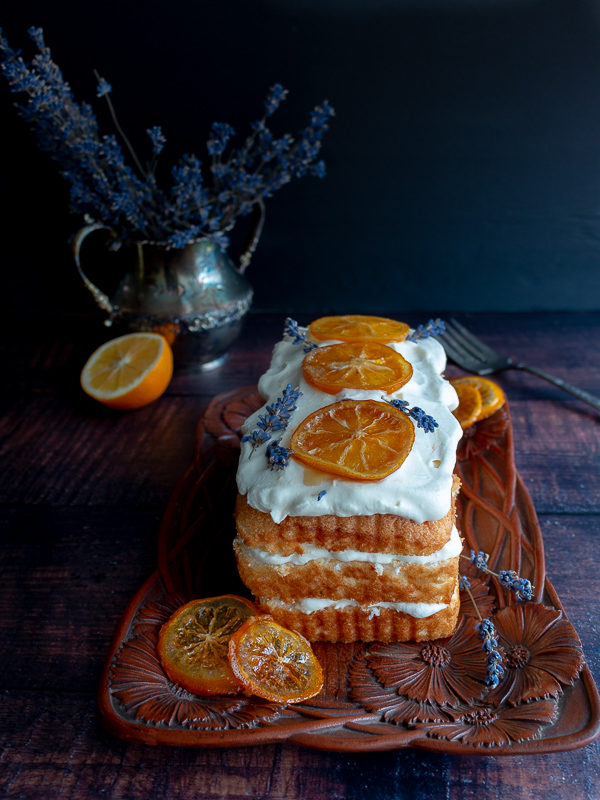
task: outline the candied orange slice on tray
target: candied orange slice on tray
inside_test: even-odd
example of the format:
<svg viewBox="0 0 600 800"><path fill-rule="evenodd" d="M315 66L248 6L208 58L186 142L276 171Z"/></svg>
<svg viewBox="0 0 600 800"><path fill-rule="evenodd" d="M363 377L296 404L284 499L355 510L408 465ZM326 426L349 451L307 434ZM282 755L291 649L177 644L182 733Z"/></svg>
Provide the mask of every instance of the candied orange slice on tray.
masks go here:
<svg viewBox="0 0 600 800"><path fill-rule="evenodd" d="M372 400L343 400L317 410L303 420L293 434L290 445L294 452L292 457L304 465L328 474L352 480L365 481L379 480L394 472L405 460L413 446L415 434L413 424L403 412L388 404Z"/></svg>
<svg viewBox="0 0 600 800"><path fill-rule="evenodd" d="M309 331L312 337L318 341L331 340L337 340L347 342L363 342L374 341L382 343L399 342L405 340L411 328L405 323L383 317L359 315L345 315L343 316L332 316L320 318L309 324Z"/></svg>
<svg viewBox="0 0 600 800"><path fill-rule="evenodd" d="M471 385L467 384L461 384L454 387L458 395L459 401L459 405L453 412L454 415L464 429L468 428L478 420L482 407L482 398L478 389Z"/></svg>
<svg viewBox="0 0 600 800"><path fill-rule="evenodd" d="M248 620L232 637L229 644L229 660L234 674L244 689L249 693L273 702L296 703L309 699L321 691L323 684L323 675L321 667L308 641L299 634L280 626L270 615L262 615Z"/></svg>
<svg viewBox="0 0 600 800"><path fill-rule="evenodd" d="M449 380L456 389L459 386L473 386L480 394L482 402L482 408L477 417L477 421L487 418L505 404L505 396L500 386L489 379L479 376L473 375Z"/></svg>
<svg viewBox="0 0 600 800"><path fill-rule="evenodd" d="M395 392L409 381L413 373L412 365L389 346L374 341L364 343L345 343L326 346L314 349L303 359L302 368L304 378L314 387L326 393L335 394L345 388L363 390L383 391L387 393Z"/></svg>
<svg viewBox="0 0 600 800"><path fill-rule="evenodd" d="M230 638L248 619L261 613L257 607L243 598L232 595L226 595L206 599L194 600L178 609L162 627L158 638L157 653L162 665L170 680L199 695L208 695L234 693L240 688L229 664L228 649Z"/></svg>

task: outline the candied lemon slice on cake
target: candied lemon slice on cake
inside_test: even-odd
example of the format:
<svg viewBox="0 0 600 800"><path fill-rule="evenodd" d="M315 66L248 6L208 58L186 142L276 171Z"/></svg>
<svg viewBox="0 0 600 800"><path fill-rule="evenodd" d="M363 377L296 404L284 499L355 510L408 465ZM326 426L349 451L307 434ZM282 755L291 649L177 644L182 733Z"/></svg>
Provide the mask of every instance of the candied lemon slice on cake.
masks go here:
<svg viewBox="0 0 600 800"><path fill-rule="evenodd" d="M387 393L395 392L409 381L413 373L412 365L389 346L375 342L345 343L321 347L310 351L303 360L302 367L304 378L314 387L326 393L336 394L345 388L363 390L383 391Z"/></svg>
<svg viewBox="0 0 600 800"><path fill-rule="evenodd" d="M215 597L192 601L178 609L162 627L158 638L157 653L164 670L172 681L199 695L207 696L217 694L234 693L240 690L230 666L228 656L228 648L231 637L249 618L259 615L260 611L256 606L243 598L232 595Z"/></svg>
<svg viewBox="0 0 600 800"><path fill-rule="evenodd" d="M261 615L248 620L229 641L229 661L234 674L244 689L250 693L273 702L296 703L309 699L321 691L323 684L322 669L308 641L299 634L281 626L268 615Z"/></svg>
<svg viewBox="0 0 600 800"><path fill-rule="evenodd" d="M382 479L400 467L412 449L415 435L413 422L401 411L388 404L371 400L343 400L317 410L302 421L291 438L292 457L306 466L335 476L358 481L372 481Z"/></svg>
<svg viewBox="0 0 600 800"><path fill-rule="evenodd" d="M405 323L383 317L359 315L346 315L342 316L332 316L320 318L309 324L309 331L312 337L318 341L335 340L346 342L366 342L373 341L381 343L397 342L405 340L411 328Z"/></svg>
<svg viewBox="0 0 600 800"><path fill-rule="evenodd" d="M475 423L479 417L483 405L481 395L477 388L468 384L459 384L454 387L458 395L459 401L459 406L452 412L461 425L464 430Z"/></svg>
<svg viewBox="0 0 600 800"><path fill-rule="evenodd" d="M505 397L503 392L499 385L489 379L474 375L449 380L456 389L459 386L473 386L480 394L482 402L482 407L479 413L476 421L484 419L490 416L501 407L505 404Z"/></svg>
<svg viewBox="0 0 600 800"><path fill-rule="evenodd" d="M100 402L112 408L130 410L139 408L152 402L162 395L170 382L173 371L173 355L170 346L164 337L158 334L142 332L125 335L111 340L102 345L90 356L81 373L81 386L86 393Z"/></svg>

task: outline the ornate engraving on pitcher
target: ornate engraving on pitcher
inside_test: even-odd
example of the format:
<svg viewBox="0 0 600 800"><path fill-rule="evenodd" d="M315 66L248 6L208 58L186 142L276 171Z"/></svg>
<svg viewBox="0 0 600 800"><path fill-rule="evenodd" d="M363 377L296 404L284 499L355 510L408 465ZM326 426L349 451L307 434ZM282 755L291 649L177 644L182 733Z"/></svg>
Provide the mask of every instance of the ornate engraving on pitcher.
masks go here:
<svg viewBox="0 0 600 800"><path fill-rule="evenodd" d="M73 243L73 252L80 275L100 306L109 313L108 325L116 324L129 330L158 331L166 335L172 345L177 366L185 368L213 368L224 361L228 350L240 333L244 317L252 304L253 290L243 274L242 266L238 269L227 254L209 239L200 239L181 248L170 248L161 243L143 242L126 242L122 245L130 254L129 267L113 297L109 298L88 279L81 268L80 255L82 242L92 232L106 228L101 225L89 225L76 234ZM242 257L243 265L247 264L258 240L262 226L263 213L261 209L253 230L253 236Z"/></svg>

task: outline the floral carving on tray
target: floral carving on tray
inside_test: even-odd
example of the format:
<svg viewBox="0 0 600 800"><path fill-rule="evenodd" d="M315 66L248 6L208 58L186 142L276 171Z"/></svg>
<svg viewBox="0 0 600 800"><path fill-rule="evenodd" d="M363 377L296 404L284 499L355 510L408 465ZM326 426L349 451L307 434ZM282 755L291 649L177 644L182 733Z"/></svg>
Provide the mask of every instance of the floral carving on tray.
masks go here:
<svg viewBox="0 0 600 800"><path fill-rule="evenodd" d="M506 702L513 705L535 698L561 695L564 686L571 685L584 665L583 653L576 633L561 611L538 604L526 604L507 607L495 615L494 620L505 655L503 660L504 674L488 699L496 705Z"/></svg>
<svg viewBox="0 0 600 800"><path fill-rule="evenodd" d="M526 603L507 607L493 616L499 642L494 645L500 655L504 671L497 686L490 688L485 666L495 662L486 653L474 619L464 616L453 636L431 642L372 644L356 657L349 671L350 697L371 713L380 713L382 721L422 729L431 737L488 747L504 745L537 737L545 725L551 724L557 716L557 703L548 697L557 698L575 679L585 663L577 634L562 612L539 603Z"/></svg>
<svg viewBox="0 0 600 800"><path fill-rule="evenodd" d="M498 447L499 441L509 426L509 418L505 408L501 408L491 416L465 429L457 449L457 458L461 461L466 461L475 456L485 452L493 446Z"/></svg>
<svg viewBox="0 0 600 800"><path fill-rule="evenodd" d="M139 611L134 622L134 632L138 633L148 630L155 630L161 626L183 605L188 602L191 598L181 593L166 594L160 601L151 601L145 604Z"/></svg>
<svg viewBox="0 0 600 800"><path fill-rule="evenodd" d="M352 663L349 670L350 696L364 708L371 713L380 713L383 721L398 725L403 723L411 725L417 722L442 722L451 719L439 706L428 701L421 701L402 696L395 687L389 688L381 685L370 668L363 651Z"/></svg>
<svg viewBox="0 0 600 800"><path fill-rule="evenodd" d="M378 681L386 688L392 688L409 699L431 702L441 705L451 705L461 701L469 703L482 696L486 671L485 655L474 629L475 621L463 618L453 636L430 642L413 642L382 644L376 643L369 647L367 661Z"/></svg>
<svg viewBox="0 0 600 800"><path fill-rule="evenodd" d="M456 716L454 721L441 724L430 729L427 733L433 737L475 745L490 747L518 742L537 737L541 732L544 726L553 722L557 714L557 702L548 700L538 700L522 706L497 708L483 705L469 708L458 708L453 712Z"/></svg>

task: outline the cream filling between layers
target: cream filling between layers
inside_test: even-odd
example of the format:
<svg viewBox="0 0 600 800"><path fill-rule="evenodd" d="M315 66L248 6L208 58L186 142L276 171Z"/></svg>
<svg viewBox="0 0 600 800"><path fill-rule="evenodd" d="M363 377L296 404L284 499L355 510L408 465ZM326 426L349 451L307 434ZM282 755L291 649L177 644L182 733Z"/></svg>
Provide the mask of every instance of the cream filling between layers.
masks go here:
<svg viewBox="0 0 600 800"><path fill-rule="evenodd" d="M458 443L463 431L451 411L459 405L455 389L439 375L445 367L446 359L443 347L431 337L413 343L406 341L389 345L411 363L414 375L406 385L385 398L407 400L410 407L418 406L437 421L439 426L433 434L416 429L413 448L401 467L381 481L350 481L307 470L292 457L284 470L271 470L265 457L266 446L262 445L255 453L248 442L243 444L237 474L238 488L252 507L270 515L276 524L289 516L311 516L334 515L342 517L378 514L390 514L420 522L442 519L450 509L452 481ZM279 440L281 446L288 447L294 430L303 419L318 409L344 399L370 399L381 401L383 392L344 389L336 395L330 395L316 389L306 382L302 374L303 344L296 345L287 337L275 346L270 368L259 380L259 391L268 404L275 403L288 383L302 392L287 429L274 434L271 441ZM242 429L245 435L257 429L258 417L265 414L265 405L248 418ZM320 347L336 342L319 342Z"/></svg>
<svg viewBox="0 0 600 800"><path fill-rule="evenodd" d="M364 611L369 612L370 617L379 616L381 609L389 609L406 614L419 619L426 618L446 608L447 604L435 603L380 602L362 606L358 601L349 599L334 600L317 598L304 598L293 603L286 603L282 601L261 598L258 604L267 603L271 606L302 613L309 614L329 608L340 610L350 607L357 607Z"/></svg>
<svg viewBox="0 0 600 800"><path fill-rule="evenodd" d="M441 549L429 555L424 556L410 555L399 555L391 553L376 553L354 550L333 551L309 545L304 545L304 552L300 554L296 553L286 556L269 553L261 549L247 546L239 536L238 541L242 547L242 554L246 553L251 557L267 565L284 565L301 566L318 559L330 559L345 563L362 562L385 565L397 562L420 564L425 564L442 561L458 556L463 548L458 529L454 525L450 539Z"/></svg>

